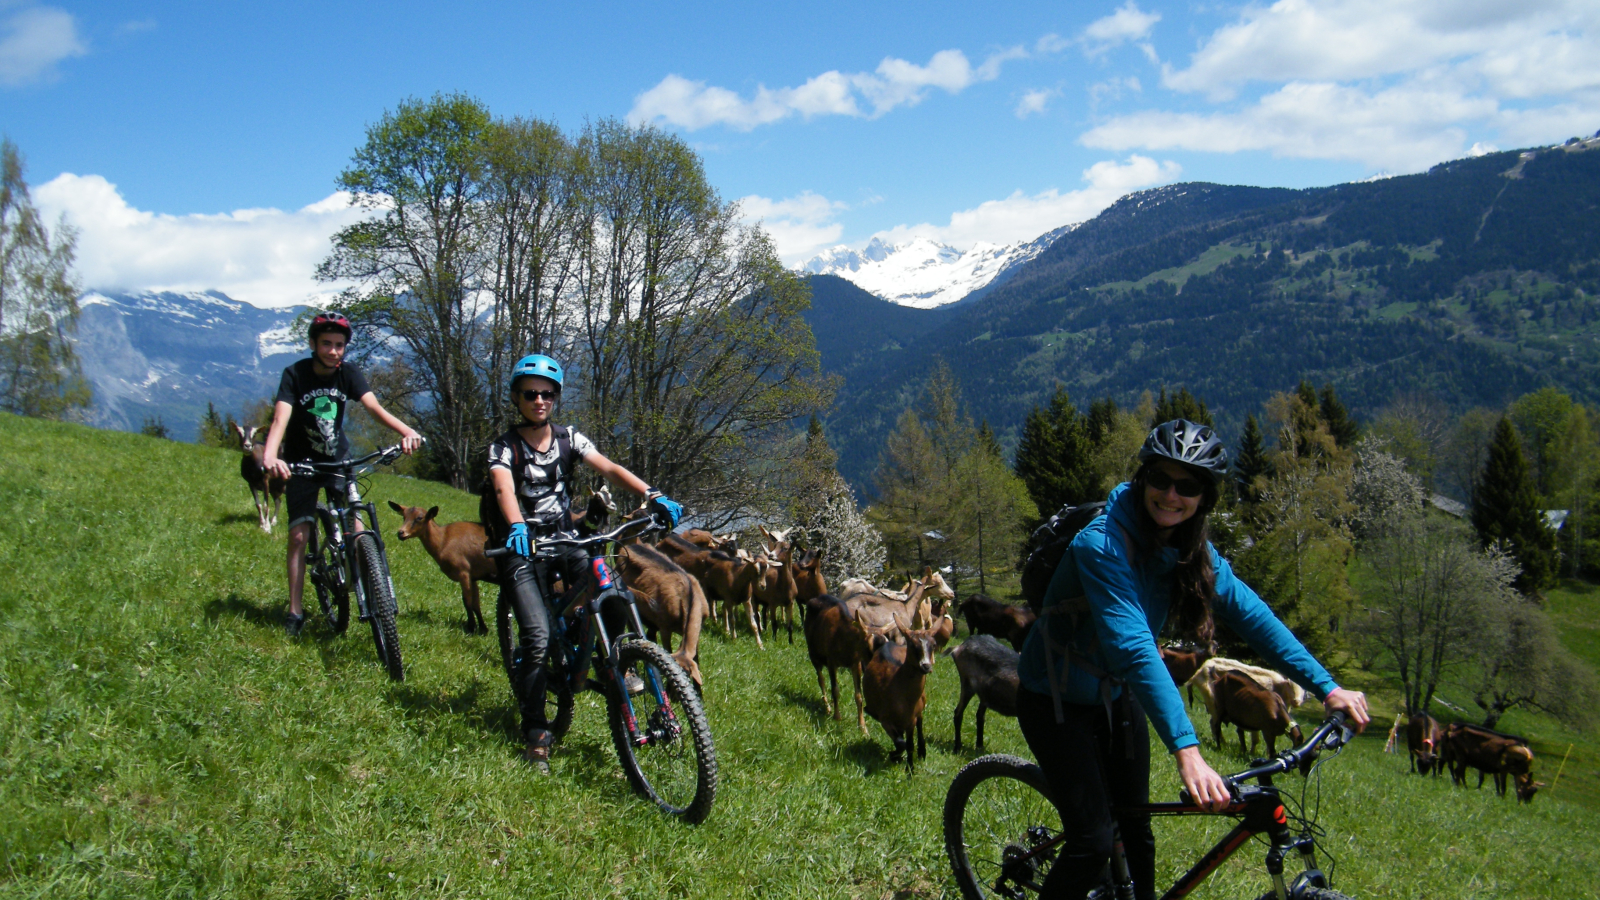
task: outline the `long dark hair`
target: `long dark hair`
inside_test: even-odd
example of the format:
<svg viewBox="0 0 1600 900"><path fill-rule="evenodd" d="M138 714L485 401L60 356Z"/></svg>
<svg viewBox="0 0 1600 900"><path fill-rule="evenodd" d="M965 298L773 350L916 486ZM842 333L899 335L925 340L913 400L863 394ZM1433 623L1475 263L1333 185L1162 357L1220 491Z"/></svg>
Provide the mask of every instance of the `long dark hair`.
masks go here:
<svg viewBox="0 0 1600 900"><path fill-rule="evenodd" d="M1215 574L1209 549L1208 516L1219 500L1219 487L1209 472L1180 463L1187 472L1204 486L1196 514L1172 529L1164 544L1177 550L1178 559L1173 575L1170 616L1175 619L1177 634L1190 638L1203 648L1213 647L1216 636L1211 604L1215 596ZM1162 546L1158 527L1150 515L1144 501L1145 479L1155 459L1140 466L1132 481L1138 523L1144 547L1152 549Z"/></svg>

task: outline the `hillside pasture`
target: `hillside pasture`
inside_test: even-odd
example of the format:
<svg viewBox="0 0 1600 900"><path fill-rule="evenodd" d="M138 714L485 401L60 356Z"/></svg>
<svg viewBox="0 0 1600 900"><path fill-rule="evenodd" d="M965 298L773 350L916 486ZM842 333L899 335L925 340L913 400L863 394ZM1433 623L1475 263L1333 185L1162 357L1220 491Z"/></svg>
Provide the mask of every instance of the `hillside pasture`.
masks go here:
<svg viewBox="0 0 1600 900"><path fill-rule="evenodd" d="M667 819L631 793L613 756L600 699L587 694L546 778L520 762L513 708L492 638L462 634L459 592L418 545L390 540L408 680L391 685L379 667L363 625L338 638L316 623L296 642L283 636L283 539L260 533L232 452L0 415L0 572L0 892L9 897L797 897L932 898L954 896L940 840L940 804L953 773L975 753L952 753L951 712L958 693L953 665L941 658L930 681L929 756L912 777L887 761L889 743L875 722L870 737L827 717L803 646L727 639L711 626L701 646L705 695L723 780L710 821L696 828ZM1407 773L1404 755L1383 755L1380 727L1324 770L1321 811L1340 889L1358 898L1473 898L1589 895L1600 867L1595 808L1560 790L1527 806ZM442 507L441 521L471 517L475 499L437 484L379 475L371 484L386 535L399 523L383 502ZM1225 830L1217 819L1158 824L1164 880ZM1267 888L1255 845L1224 867L1196 897L1253 897ZM989 717L989 751L1027 754L1013 720ZM1171 766L1156 764L1154 795L1171 798L1178 787ZM1234 747L1204 750L1220 769L1239 769L1245 761ZM1536 773L1547 782L1551 763L1542 755Z"/></svg>

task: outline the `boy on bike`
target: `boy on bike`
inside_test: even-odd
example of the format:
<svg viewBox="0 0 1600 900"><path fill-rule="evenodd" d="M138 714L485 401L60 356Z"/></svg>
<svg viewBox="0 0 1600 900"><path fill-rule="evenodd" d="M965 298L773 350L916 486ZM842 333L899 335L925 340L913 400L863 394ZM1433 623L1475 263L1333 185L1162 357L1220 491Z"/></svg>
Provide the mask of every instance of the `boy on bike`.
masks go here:
<svg viewBox="0 0 1600 900"><path fill-rule="evenodd" d="M486 494L479 509L491 543L501 542L513 553L498 558L501 590L509 593L520 636L509 679L521 712L526 759L546 774L552 737L545 714L546 679L545 666L551 631L544 599L555 577L569 585L585 575L586 554L578 548L547 563L533 564L531 539L555 536L571 530L572 470L580 460L602 476L638 494L676 525L682 508L622 466L608 459L580 432L552 423L552 414L563 384L563 367L546 355L530 355L518 360L511 373L511 396L522 422L489 444L488 461L492 495Z"/></svg>
<svg viewBox="0 0 1600 900"><path fill-rule="evenodd" d="M420 435L383 408L357 365L343 361L352 330L348 319L336 312L314 316L307 332L312 355L284 369L274 404L274 416L264 449L264 468L288 482L285 492L289 519L287 569L290 598L284 626L289 637L299 636L304 624L302 600L306 562L304 551L315 523L317 495L320 489L342 502L346 488L343 477L330 474L313 476L291 475L289 462L335 462L349 456L349 444L343 432L345 405L352 400L360 402L374 417L401 436L402 449L409 454L423 443Z"/></svg>

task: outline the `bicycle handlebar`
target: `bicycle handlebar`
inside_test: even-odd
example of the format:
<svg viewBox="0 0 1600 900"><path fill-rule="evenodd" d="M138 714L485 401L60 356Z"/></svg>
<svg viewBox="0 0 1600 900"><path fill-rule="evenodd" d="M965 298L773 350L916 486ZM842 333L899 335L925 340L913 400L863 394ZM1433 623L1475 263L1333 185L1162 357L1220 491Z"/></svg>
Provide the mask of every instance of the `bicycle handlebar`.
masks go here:
<svg viewBox="0 0 1600 900"><path fill-rule="evenodd" d="M300 475L313 475L321 473L338 473L348 471L377 459L377 465L386 465L391 463L404 452L402 445L397 444L373 452L356 459L348 459L329 462L299 462L287 464L293 474Z"/></svg>
<svg viewBox="0 0 1600 900"><path fill-rule="evenodd" d="M611 531L581 538L544 538L535 540L534 556L538 556L545 548L553 546L564 546L583 547L616 540L630 529L643 525L648 527L640 529L640 533L650 530L668 530L653 515L637 519L629 519ZM512 554L510 548L503 547L486 550L485 557L496 558Z"/></svg>
<svg viewBox="0 0 1600 900"><path fill-rule="evenodd" d="M1269 762L1223 778L1231 787L1248 780L1287 772L1296 768L1306 769L1324 747L1336 750L1354 737L1351 731L1345 727L1346 715L1341 711L1334 711L1303 745L1283 751Z"/></svg>

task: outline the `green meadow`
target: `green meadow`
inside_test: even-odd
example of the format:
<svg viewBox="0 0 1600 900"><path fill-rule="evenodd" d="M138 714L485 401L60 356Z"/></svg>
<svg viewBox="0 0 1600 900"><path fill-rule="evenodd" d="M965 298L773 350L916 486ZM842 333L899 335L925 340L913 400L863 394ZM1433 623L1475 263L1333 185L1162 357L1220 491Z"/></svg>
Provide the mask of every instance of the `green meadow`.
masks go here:
<svg viewBox="0 0 1600 900"><path fill-rule="evenodd" d="M802 641L729 639L711 624L700 646L706 701L722 777L714 811L700 827L672 821L632 794L616 762L598 696L580 696L575 723L543 778L520 761L512 703L491 637L463 634L459 595L417 543L390 541L408 680L388 682L363 627L337 638L315 624L297 642L283 636L283 537L261 533L233 452L0 414L0 892L5 897L745 897L953 897L940 837L940 807L950 778L974 753L970 709L961 753L953 751L951 715L958 693L953 665L940 659L929 686L928 755L911 775L886 760L889 742L874 722L869 735L826 717ZM1382 752L1388 719L1323 769L1319 805L1337 888L1357 898L1594 897L1600 820L1590 735L1569 735L1530 715L1504 723L1535 735L1540 780L1551 782L1560 750L1578 744L1559 785L1529 805L1407 774L1404 755ZM388 535L399 523L382 501L443 508L443 521L472 517L476 499L438 484L379 474L370 485ZM1164 880L1225 831L1226 821L1157 822ZM1267 889L1258 846L1233 858L1196 897L1253 897ZM1594 598L1574 587L1555 604L1570 637L1594 656ZM1027 754L1013 721L991 715L987 750ZM1235 745L1205 751L1220 770L1242 769L1245 758ZM1156 796L1175 796L1176 774L1162 763L1154 771ZM1315 703L1298 718L1316 721Z"/></svg>

